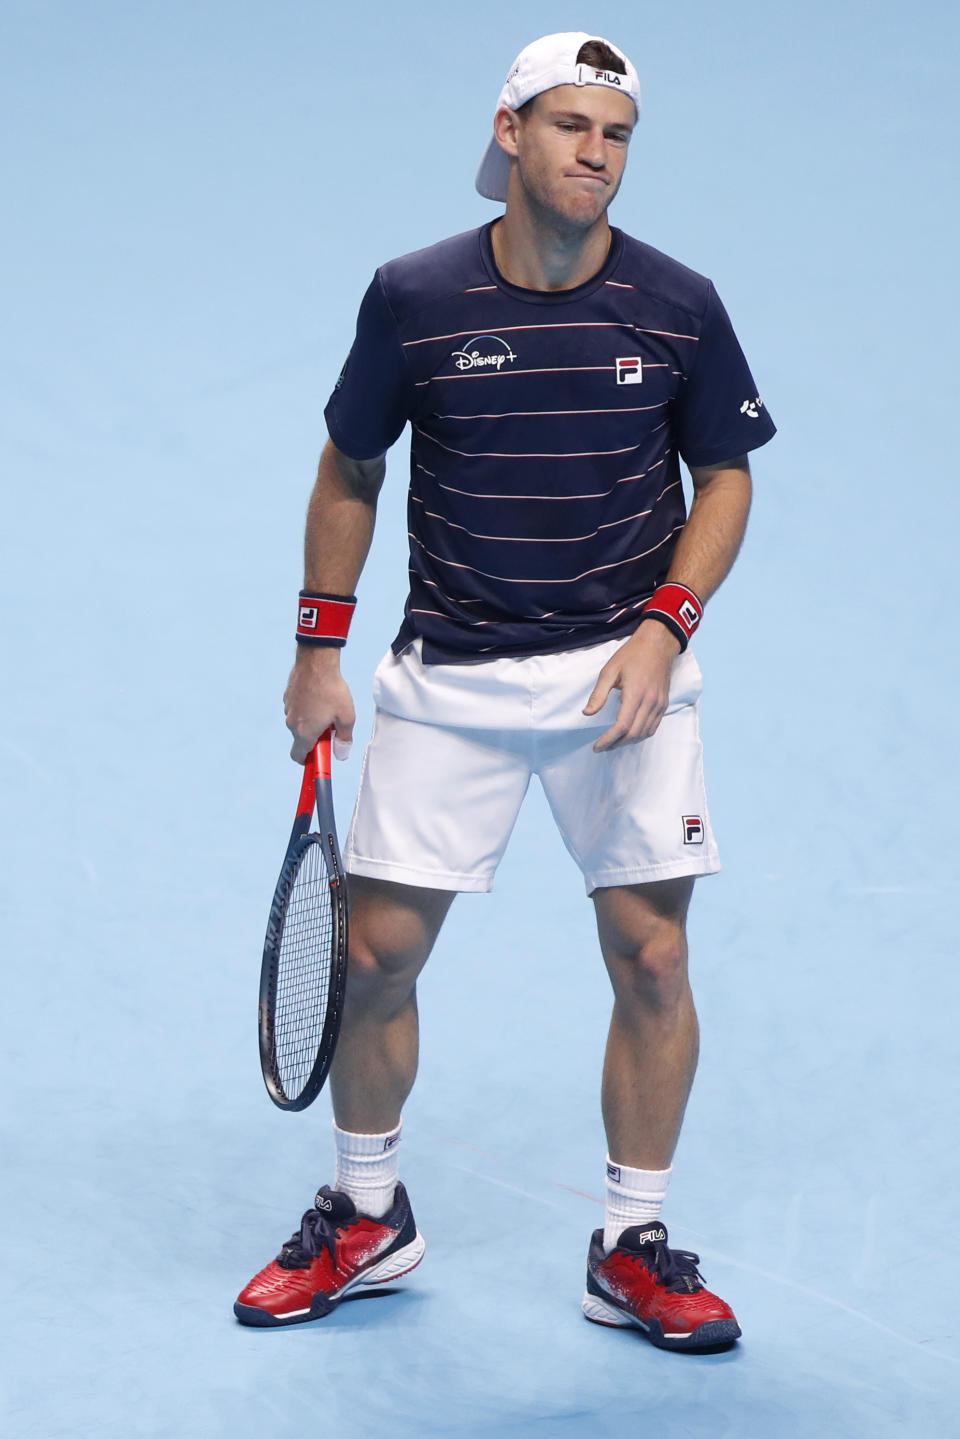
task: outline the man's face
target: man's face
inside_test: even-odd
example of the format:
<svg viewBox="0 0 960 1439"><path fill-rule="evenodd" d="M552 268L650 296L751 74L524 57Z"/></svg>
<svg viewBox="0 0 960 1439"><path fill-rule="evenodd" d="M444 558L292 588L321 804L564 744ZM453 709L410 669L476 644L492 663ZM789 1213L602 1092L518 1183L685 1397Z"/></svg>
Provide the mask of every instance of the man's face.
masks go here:
<svg viewBox="0 0 960 1439"><path fill-rule="evenodd" d="M562 85L538 95L524 114L510 118L511 111L499 111L495 125L504 118L498 133L509 153L517 155L519 180L534 205L574 229L589 228L601 217L617 192L624 170L628 145L637 115L632 98L602 85Z"/></svg>

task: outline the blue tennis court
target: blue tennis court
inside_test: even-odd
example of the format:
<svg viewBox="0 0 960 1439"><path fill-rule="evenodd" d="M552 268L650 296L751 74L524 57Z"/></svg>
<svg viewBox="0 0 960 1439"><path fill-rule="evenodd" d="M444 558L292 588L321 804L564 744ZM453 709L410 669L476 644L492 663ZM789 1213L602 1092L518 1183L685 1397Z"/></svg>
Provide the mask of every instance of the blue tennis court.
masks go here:
<svg viewBox="0 0 960 1439"><path fill-rule="evenodd" d="M11 1L0 18L0 89L10 208L4 233L0 415L7 496L0 584L6 604L0 742L5 933L3 1416L10 1439L296 1435L599 1436L638 1430L668 1439L889 1439L956 1435L960 1388L957 1245L956 678L952 585L957 518L952 323L956 307L957 14L838 3L722 13L700 1L662 15L493 1L477 19L429 0L413 15L368 4L349 15L291 1L151 10ZM743 554L698 635L710 804L726 868L697 886L691 920L692 974L703 1034L702 1058L664 1211L673 1242L700 1254L707 1280L735 1306L745 1337L733 1351L700 1357L656 1351L636 1333L587 1325L579 1312L588 1239L602 1215L603 1149L598 1080L610 1003L588 903L539 791L531 790L492 895L458 897L420 986L423 1062L405 1117L403 1173L428 1250L422 1266L391 1289L347 1301L326 1320L284 1330L244 1330L231 1314L236 1292L279 1247L332 1169L329 1099L287 1116L268 1101L257 1064L255 1003L264 922L297 791L281 717L304 508L323 433L322 407L348 347L357 301L380 261L490 218L471 181L505 63L534 34L585 23L636 55L645 109L613 222L717 279L781 432L754 462L757 500ZM345 668L368 734L370 675L394 632L405 592L404 444L394 450ZM344 832L363 757L361 743L333 775Z"/></svg>

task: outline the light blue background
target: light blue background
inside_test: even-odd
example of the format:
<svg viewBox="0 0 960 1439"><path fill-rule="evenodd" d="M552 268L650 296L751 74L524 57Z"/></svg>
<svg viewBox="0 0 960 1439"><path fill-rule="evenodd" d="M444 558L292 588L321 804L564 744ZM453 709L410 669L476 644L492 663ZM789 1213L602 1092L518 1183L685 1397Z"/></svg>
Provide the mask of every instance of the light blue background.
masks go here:
<svg viewBox="0 0 960 1439"><path fill-rule="evenodd" d="M3 1363L10 1438L340 1434L763 1436L955 1435L960 1339L956 1325L956 724L955 539L958 10L947 3L593 4L380 5L5 0L0 15L0 142L3 152L0 444L3 478L2 880L6 911ZM267 1102L257 1067L253 1015L263 923L296 792L281 716L306 496L323 436L322 407L349 345L358 301L377 263L496 214L471 188L507 64L534 35L566 27L608 33L638 64L645 105L613 221L715 279L781 433L756 459L757 500L745 552L702 627L708 778L727 869L699 888L691 929L705 1049L666 1212L674 1240L701 1253L708 1278L737 1308L747 1337L735 1353L695 1361L583 1323L578 1311L587 1238L600 1215L603 1145L596 1094L608 1000L582 889L538 795L525 808L493 897L459 899L422 986L424 1063L407 1115L403 1168L430 1251L394 1296L344 1306L328 1322L258 1333L234 1325L232 1297L283 1241L332 1163L326 1097L304 1116L284 1117ZM405 443L396 446L345 665L366 732L371 670L396 629L404 588ZM359 775L360 745L335 777L344 824Z"/></svg>

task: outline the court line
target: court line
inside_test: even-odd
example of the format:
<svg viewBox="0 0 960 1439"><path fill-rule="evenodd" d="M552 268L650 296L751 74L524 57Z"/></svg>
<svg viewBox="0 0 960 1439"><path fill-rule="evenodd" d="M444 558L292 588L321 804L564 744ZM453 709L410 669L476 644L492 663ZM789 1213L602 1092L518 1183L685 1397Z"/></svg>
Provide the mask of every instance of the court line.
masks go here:
<svg viewBox="0 0 960 1439"><path fill-rule="evenodd" d="M701 1246L703 1255L800 1293L858 1319L907 1346L954 1365L960 1364L960 1359L937 1349L930 1348L927 1341L914 1340L867 1314L817 1290L781 1275L733 1257L722 1251ZM457 1165L450 1165L455 1168L503 1188L554 1208L563 1207L543 1197L479 1171ZM425 1136L459 1148L465 1149L501 1164L509 1162L496 1155L464 1142L435 1134ZM602 1206L604 1201L596 1196L548 1178L545 1183ZM683 1224L674 1226L699 1242L701 1235Z"/></svg>

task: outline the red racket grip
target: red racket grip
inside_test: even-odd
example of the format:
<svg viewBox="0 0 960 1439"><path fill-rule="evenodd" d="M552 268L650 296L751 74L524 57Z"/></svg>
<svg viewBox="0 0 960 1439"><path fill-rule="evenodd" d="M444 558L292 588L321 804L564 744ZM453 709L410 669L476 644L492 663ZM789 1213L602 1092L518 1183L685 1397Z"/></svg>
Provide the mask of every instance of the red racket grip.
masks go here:
<svg viewBox="0 0 960 1439"><path fill-rule="evenodd" d="M316 785L318 778L329 779L331 775L331 739L333 731L331 727L324 732L308 755L304 767L304 773L296 815L298 821L306 817L308 827L313 813L316 797Z"/></svg>

